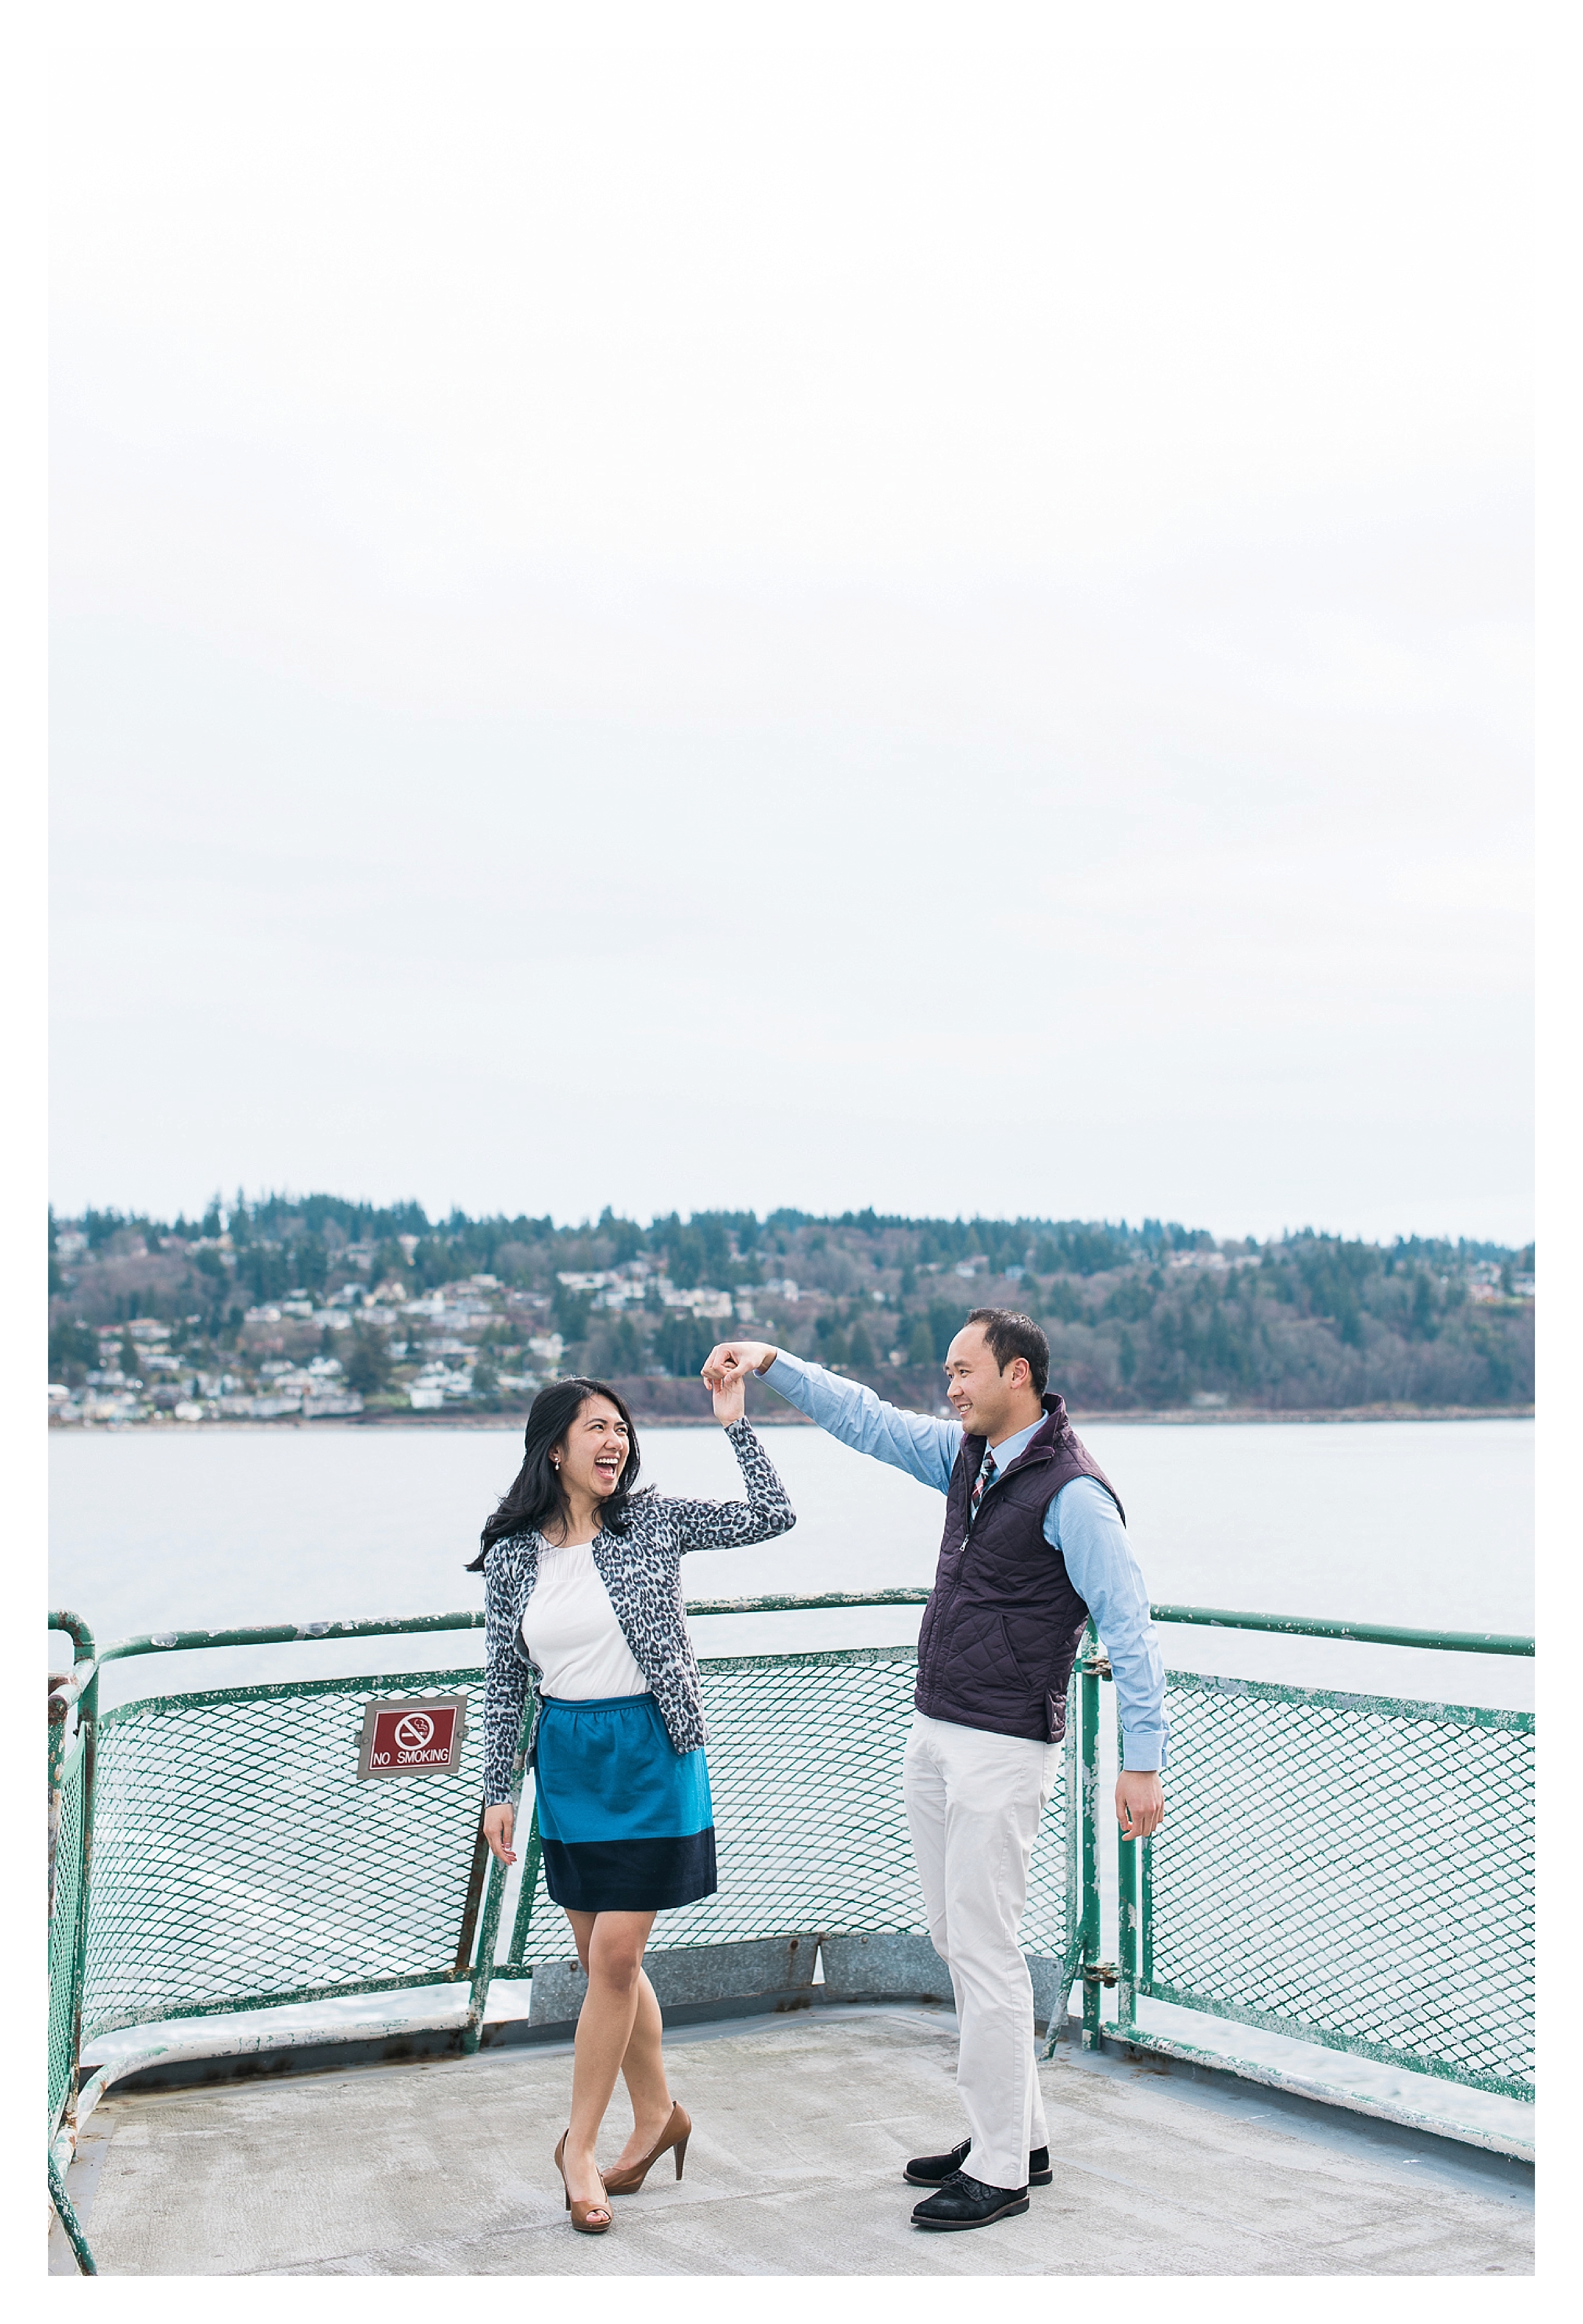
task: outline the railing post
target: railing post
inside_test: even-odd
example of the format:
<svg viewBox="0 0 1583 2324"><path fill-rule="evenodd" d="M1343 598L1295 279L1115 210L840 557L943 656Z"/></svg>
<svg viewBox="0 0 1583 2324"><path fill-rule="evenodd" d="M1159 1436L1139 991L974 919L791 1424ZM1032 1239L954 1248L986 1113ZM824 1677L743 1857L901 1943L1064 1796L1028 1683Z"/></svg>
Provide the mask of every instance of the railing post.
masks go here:
<svg viewBox="0 0 1583 2324"><path fill-rule="evenodd" d="M494 1958L509 1869L491 1853L489 1882L479 1931L461 2052L471 2056L479 2051L488 1996L494 1969ZM520 1812L520 1801L526 1762L526 1739L532 1711L531 1692L524 1708L511 1776L514 1839ZM482 1812L478 1835L483 1835Z"/></svg>
<svg viewBox="0 0 1583 2324"><path fill-rule="evenodd" d="M48 1703L48 1885L49 1917L53 1920L56 1891L55 1863L62 1814L63 1774L67 1728L70 1707L65 1689L52 1683Z"/></svg>
<svg viewBox="0 0 1583 2324"><path fill-rule="evenodd" d="M1137 1931L1139 1927L1139 1903L1137 1899L1137 1856L1145 1840L1119 1840L1116 1845L1116 1904L1120 1918L1120 1946L1116 1961L1116 2032L1128 2034L1137 2021Z"/></svg>
<svg viewBox="0 0 1583 2324"><path fill-rule="evenodd" d="M486 1873L492 1858L484 1832L484 1806L481 1802L474 1850L469 1874L453 1973L459 1979L468 1974L471 1966L480 1910L483 1896Z"/></svg>
<svg viewBox="0 0 1583 2324"><path fill-rule="evenodd" d="M96 1766L98 1672L92 1631L80 1618L62 1609L49 1615L49 1628L65 1632L73 1640L73 1681L86 1672L87 1683L78 1693L69 1680L58 1701L52 1692L50 1707L51 1872L50 1909L53 1919L56 1885L55 1854L61 1803L60 1787L65 1758L66 1721L74 1699L81 1755L80 1786L77 1843L77 1891L69 1960L70 2009L68 2080L60 2131L70 2149L75 2144L87 1948Z"/></svg>
<svg viewBox="0 0 1583 2324"><path fill-rule="evenodd" d="M508 1872L506 1867L492 1857L489 1880L470 1988L469 2004L462 2043L463 2055L474 2055L480 2048L483 2024L493 1969L493 1960Z"/></svg>
<svg viewBox="0 0 1583 2324"><path fill-rule="evenodd" d="M1118 1944L1117 1969L1118 2033L1125 2036L1135 2027L1140 1937L1140 1862L1146 1842L1118 1836ZM1117 1727L1118 1765L1125 1765L1125 1742L1118 1706Z"/></svg>
<svg viewBox="0 0 1583 2324"><path fill-rule="evenodd" d="M1100 1982L1090 1970L1098 1966L1100 1950L1100 1922L1098 1856L1100 1684L1097 1629L1091 1619L1085 1633L1080 1686L1081 1800L1080 1845L1081 1889L1082 2046L1086 2051L1099 2048L1100 2035Z"/></svg>
<svg viewBox="0 0 1583 2324"><path fill-rule="evenodd" d="M69 2197L53 2153L47 2156L49 2189L51 2200L71 2248L78 2272L86 2275L97 2275L97 2265L74 2207Z"/></svg>
<svg viewBox="0 0 1583 2324"><path fill-rule="evenodd" d="M512 1969L520 1969L523 1964L523 1955L529 1935L536 1894L542 1848L535 1801L523 1861L521 1880L512 1934L508 1950L507 1966Z"/></svg>
<svg viewBox="0 0 1583 2324"><path fill-rule="evenodd" d="M1139 1852L1146 1844L1139 1840L1118 1839L1118 2034L1129 2034L1135 2025L1138 1961L1139 1920Z"/></svg>
<svg viewBox="0 0 1583 2324"><path fill-rule="evenodd" d="M78 2092L78 2089L86 1981L86 1961L88 1936L96 1786L98 1692L99 1677L97 1666L79 1702L78 1722L83 1738L83 1787L78 1909L73 1962L73 2006L71 2040L72 2080L67 2116L75 2144Z"/></svg>

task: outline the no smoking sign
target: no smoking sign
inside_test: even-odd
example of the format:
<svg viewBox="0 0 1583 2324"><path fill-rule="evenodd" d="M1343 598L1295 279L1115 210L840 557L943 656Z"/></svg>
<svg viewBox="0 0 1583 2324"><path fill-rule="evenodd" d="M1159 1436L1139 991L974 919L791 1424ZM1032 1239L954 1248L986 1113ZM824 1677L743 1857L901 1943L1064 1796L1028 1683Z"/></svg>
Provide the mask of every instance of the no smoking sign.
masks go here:
<svg viewBox="0 0 1583 2324"><path fill-rule="evenodd" d="M365 1708L357 1772L358 1780L455 1772L459 1770L466 1729L465 1694L372 1702Z"/></svg>

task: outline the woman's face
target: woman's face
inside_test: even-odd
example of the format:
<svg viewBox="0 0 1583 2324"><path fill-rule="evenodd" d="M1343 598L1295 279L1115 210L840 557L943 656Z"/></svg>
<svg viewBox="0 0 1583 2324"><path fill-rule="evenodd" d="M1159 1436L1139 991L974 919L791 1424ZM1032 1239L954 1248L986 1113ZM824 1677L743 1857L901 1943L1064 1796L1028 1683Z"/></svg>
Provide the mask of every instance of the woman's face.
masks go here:
<svg viewBox="0 0 1583 2324"><path fill-rule="evenodd" d="M595 1396L585 1398L558 1452L560 1477L564 1491L581 1490L599 1502L615 1491L629 1456L630 1442L627 1424L608 1398Z"/></svg>

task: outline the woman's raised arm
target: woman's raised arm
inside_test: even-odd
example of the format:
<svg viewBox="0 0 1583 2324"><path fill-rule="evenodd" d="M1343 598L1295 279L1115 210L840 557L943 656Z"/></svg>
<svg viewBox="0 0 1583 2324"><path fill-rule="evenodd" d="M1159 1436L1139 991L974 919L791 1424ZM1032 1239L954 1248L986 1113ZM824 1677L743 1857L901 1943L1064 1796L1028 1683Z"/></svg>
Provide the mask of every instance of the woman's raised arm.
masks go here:
<svg viewBox="0 0 1583 2324"><path fill-rule="evenodd" d="M778 1473L746 1418L739 1416L727 1423L726 1434L741 1467L747 1493L746 1500L719 1501L667 1498L666 1508L676 1526L683 1550L724 1549L750 1545L775 1537L791 1529L796 1520ZM735 1383L739 1404L743 1384Z"/></svg>

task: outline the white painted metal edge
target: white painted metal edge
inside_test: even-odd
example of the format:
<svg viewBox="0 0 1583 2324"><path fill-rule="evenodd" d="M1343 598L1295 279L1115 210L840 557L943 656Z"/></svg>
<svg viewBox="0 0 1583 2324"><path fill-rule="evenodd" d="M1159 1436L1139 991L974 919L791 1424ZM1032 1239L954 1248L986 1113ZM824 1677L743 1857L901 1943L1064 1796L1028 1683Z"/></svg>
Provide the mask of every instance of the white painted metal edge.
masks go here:
<svg viewBox="0 0 1583 2324"><path fill-rule="evenodd" d="M75 2122L78 2130L108 2089L116 2081L152 2065L246 2056L351 2041L389 2039L412 2033L458 2027L466 2021L466 1993L442 2010L416 2016L410 2013L360 2018L332 2025L254 2028L203 2035L204 2020L182 2021L194 2029L186 2036L155 2035L147 2045L99 2065L79 2092ZM64 2141L69 2157L69 2134L63 2132L58 2148Z"/></svg>
<svg viewBox="0 0 1583 2324"><path fill-rule="evenodd" d="M1165 2035L1135 2029L1122 2031L1107 2022L1100 2031L1109 2041L1229 2073L1243 2080L1276 2089L1339 2108L1479 2147L1531 2163L1536 2160L1534 2145L1494 2131L1486 2131L1385 2100L1369 2098L1333 2085L1285 2073L1278 2069L1189 2044ZM1076 2029L1081 2021L1069 2017L1068 2024Z"/></svg>

